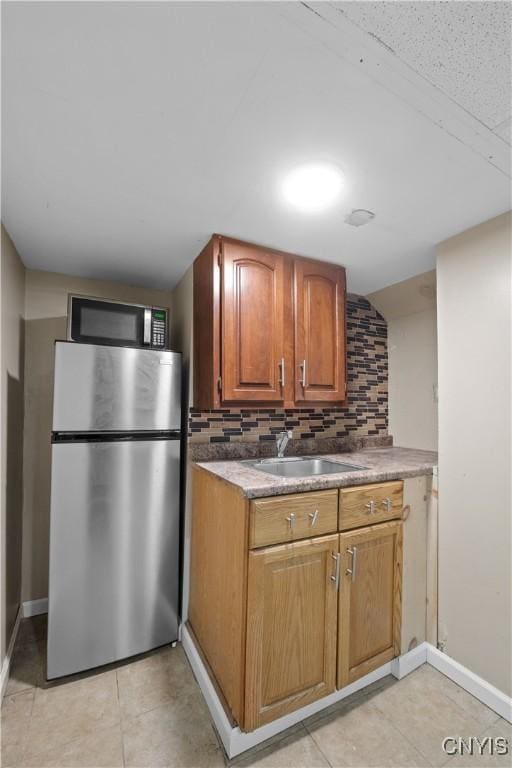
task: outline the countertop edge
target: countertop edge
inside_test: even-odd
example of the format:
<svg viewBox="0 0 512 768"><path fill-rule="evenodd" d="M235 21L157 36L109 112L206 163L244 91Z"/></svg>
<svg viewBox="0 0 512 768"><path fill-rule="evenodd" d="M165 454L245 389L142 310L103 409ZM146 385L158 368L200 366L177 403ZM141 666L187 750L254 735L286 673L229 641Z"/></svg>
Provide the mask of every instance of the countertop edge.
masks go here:
<svg viewBox="0 0 512 768"><path fill-rule="evenodd" d="M246 477L242 480L238 481L232 476L217 466L227 464L234 465L238 463L235 459L228 462L193 462L192 465L206 471L235 488L247 499L253 499L340 488L388 481L399 480L422 476L432 476L437 462L431 462L419 463L415 466L391 468L370 468L356 472L342 473L334 475L317 476L313 478L297 478L297 482L283 481L278 478L270 477L269 481L257 486L251 485L251 478ZM246 473L258 473L254 480L262 483L261 473L244 467ZM390 451L396 450L391 447Z"/></svg>

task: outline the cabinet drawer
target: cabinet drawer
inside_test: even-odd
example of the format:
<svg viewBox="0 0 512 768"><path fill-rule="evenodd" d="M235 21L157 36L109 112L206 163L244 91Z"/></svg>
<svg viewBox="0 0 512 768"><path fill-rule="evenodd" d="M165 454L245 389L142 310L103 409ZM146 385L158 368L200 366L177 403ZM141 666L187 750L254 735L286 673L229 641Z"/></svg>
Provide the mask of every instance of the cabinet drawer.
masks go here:
<svg viewBox="0 0 512 768"><path fill-rule="evenodd" d="M313 492L260 499L251 502L250 521L250 547L253 548L331 533L337 531L338 513L338 491L334 489L325 491Z"/></svg>
<svg viewBox="0 0 512 768"><path fill-rule="evenodd" d="M403 505L403 481L398 481L345 488L340 490L339 519L339 529L344 530L373 524L401 517Z"/></svg>

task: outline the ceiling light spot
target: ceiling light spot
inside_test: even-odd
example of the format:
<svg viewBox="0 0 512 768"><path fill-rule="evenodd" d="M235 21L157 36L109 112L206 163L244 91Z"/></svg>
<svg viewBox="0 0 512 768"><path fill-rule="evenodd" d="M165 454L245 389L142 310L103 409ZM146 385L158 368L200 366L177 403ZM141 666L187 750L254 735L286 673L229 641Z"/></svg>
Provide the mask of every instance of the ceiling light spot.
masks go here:
<svg viewBox="0 0 512 768"><path fill-rule="evenodd" d="M345 217L345 223L346 223L352 226L358 227L362 226L370 221L375 217L375 213L364 209L353 209L350 214Z"/></svg>
<svg viewBox="0 0 512 768"><path fill-rule="evenodd" d="M327 208L339 198L344 182L344 177L341 171L333 165L319 164L311 164L298 167L285 178L282 187L282 194L288 203L303 211L316 212Z"/></svg>

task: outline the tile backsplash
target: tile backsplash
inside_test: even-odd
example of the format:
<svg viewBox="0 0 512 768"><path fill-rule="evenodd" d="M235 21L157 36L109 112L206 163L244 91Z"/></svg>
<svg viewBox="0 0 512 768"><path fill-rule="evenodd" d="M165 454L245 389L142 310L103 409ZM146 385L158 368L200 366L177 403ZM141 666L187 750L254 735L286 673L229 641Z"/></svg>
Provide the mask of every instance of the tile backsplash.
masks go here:
<svg viewBox="0 0 512 768"><path fill-rule="evenodd" d="M200 411L191 407L189 421L189 442L213 443L275 441L275 434L283 430L292 430L294 439L361 437L363 436L387 436L388 420L388 378L387 325L384 319L364 297L348 294L347 299L347 400L346 406L318 408L304 406L300 408L267 408L237 407Z"/></svg>

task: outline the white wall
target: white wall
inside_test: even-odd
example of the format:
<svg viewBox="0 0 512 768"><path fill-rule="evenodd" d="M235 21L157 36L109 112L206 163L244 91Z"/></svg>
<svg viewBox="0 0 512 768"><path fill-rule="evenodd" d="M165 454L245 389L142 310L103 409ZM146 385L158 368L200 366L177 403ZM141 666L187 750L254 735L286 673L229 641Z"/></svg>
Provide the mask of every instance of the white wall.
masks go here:
<svg viewBox="0 0 512 768"><path fill-rule="evenodd" d="M438 440L437 379L437 323L435 297L436 283L435 270L387 287L367 297L388 322L388 384L389 434L393 436L395 446L437 451Z"/></svg>
<svg viewBox="0 0 512 768"><path fill-rule="evenodd" d="M437 376L437 318L435 308L421 312L388 320L389 412L389 432L394 438L395 445L404 447L438 451Z"/></svg>
<svg viewBox="0 0 512 768"><path fill-rule="evenodd" d="M190 267L173 291L171 300L172 304L171 346L174 350L181 351L184 374L184 386L188 396L187 406L192 403L193 385L192 367L193 363L193 267Z"/></svg>
<svg viewBox="0 0 512 768"><path fill-rule="evenodd" d="M20 603L21 585L22 515L23 397L24 302L25 269L14 246L2 224L1 229L1 289L0 293L1 313L1 359L0 372L1 430L0 448L1 462L0 526L0 667L10 641Z"/></svg>
<svg viewBox="0 0 512 768"><path fill-rule="evenodd" d="M437 263L439 386L439 637L448 654L508 695L512 695L511 499L511 216L509 212L446 241L439 246Z"/></svg>

